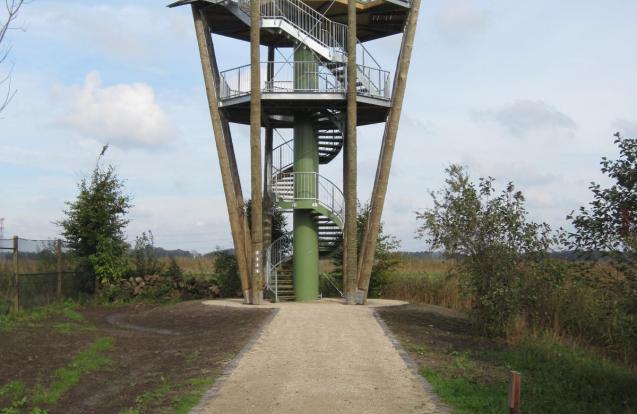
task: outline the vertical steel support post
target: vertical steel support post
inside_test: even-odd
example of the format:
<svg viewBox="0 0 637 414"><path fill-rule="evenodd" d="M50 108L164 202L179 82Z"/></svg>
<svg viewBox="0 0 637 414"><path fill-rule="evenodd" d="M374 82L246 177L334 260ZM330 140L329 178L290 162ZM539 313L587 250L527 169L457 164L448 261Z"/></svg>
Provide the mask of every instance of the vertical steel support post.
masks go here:
<svg viewBox="0 0 637 414"><path fill-rule="evenodd" d="M345 196L345 223L343 257L343 287L347 303L355 305L355 297L358 272L357 252L358 248L357 243L357 93L356 89L357 77L356 51L357 37L357 25L356 0L348 0L348 31L347 48L348 52L347 75L347 123L344 153L344 175L343 179Z"/></svg>
<svg viewBox="0 0 637 414"><path fill-rule="evenodd" d="M209 108L219 162L231 229L242 289L245 301L249 300L250 294L248 257L246 253L246 245L249 241L242 225L240 208L237 199L243 195L236 193L236 187L233 181L231 162L229 154L229 146L224 133L224 125L218 105L218 92L216 78L218 74L214 72L214 50L210 30L198 4L192 4L193 17L199 49Z"/></svg>
<svg viewBox="0 0 637 414"><path fill-rule="evenodd" d="M293 260L295 296L297 301L310 301L318 299L319 281L319 260L318 227L311 204L307 205L308 200L318 197L316 181L319 166L317 137L313 127L312 114L306 111L300 110L294 114L294 191L295 199L305 199L296 202L293 214ZM318 63L312 52L305 47L301 47L294 52L295 65L294 74L294 89L311 90L316 88L318 83L317 67Z"/></svg>
<svg viewBox="0 0 637 414"><path fill-rule="evenodd" d="M250 0L250 44L251 78L250 125L251 173L252 216L251 220L252 242L252 273L251 277L252 299L252 304L258 305L263 303L263 215L261 151L261 95L260 62L260 0Z"/></svg>
<svg viewBox="0 0 637 414"><path fill-rule="evenodd" d="M366 230L364 234L361 254L359 258L357 302L361 304L366 302L374 259L380 224L389 178L397 133L401 114L417 23L420 4L420 0L412 0L398 59L393 93L392 106L389 112L385 128L372 196L371 207Z"/></svg>

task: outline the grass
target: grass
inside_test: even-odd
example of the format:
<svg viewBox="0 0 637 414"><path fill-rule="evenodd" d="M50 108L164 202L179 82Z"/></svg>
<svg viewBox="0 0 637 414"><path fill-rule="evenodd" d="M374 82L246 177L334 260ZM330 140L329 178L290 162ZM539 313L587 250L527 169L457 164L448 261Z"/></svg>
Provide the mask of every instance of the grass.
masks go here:
<svg viewBox="0 0 637 414"><path fill-rule="evenodd" d="M213 379L205 377L201 378L193 378L182 384L174 384L162 377L162 383L158 386L138 396L134 407L124 410L119 414L140 414L154 408L161 407L165 410L161 412L168 412L174 414L187 414L199 401L206 390L214 383Z"/></svg>
<svg viewBox="0 0 637 414"><path fill-rule="evenodd" d="M473 351L457 353L449 365L450 370L425 368L420 372L431 384L435 392L459 414L481 414L506 412L507 386L506 375L498 379L485 377L483 373L486 364L492 369L502 371L514 370L522 372L522 411L529 414L587 413L594 414L622 414L637 413L637 374L622 366L602 359L583 350L567 347L547 339L527 339L522 345L512 346L500 351ZM428 355L435 351L419 345L420 350Z"/></svg>
<svg viewBox="0 0 637 414"><path fill-rule="evenodd" d="M10 332L21 326L36 326L41 322L55 315L62 315L74 322L84 321L82 315L75 311L77 304L72 301L66 301L47 306L5 315L0 315L0 332Z"/></svg>
<svg viewBox="0 0 637 414"><path fill-rule="evenodd" d="M37 384L30 393L24 383L20 381L12 381L0 388L0 398L12 401L11 406L0 409L0 414L19 414L24 412L24 408L28 405L34 406L28 413L33 414L42 414L48 412L36 406L41 405L55 405L63 395L77 384L83 376L109 365L111 360L103 354L113 348L113 339L109 337L101 337L86 349L76 354L68 365L55 371L52 381L47 385Z"/></svg>
<svg viewBox="0 0 637 414"><path fill-rule="evenodd" d="M447 271L439 270L429 270L431 271L405 272L398 272L391 274L387 277L386 284L383 290L383 297L408 301L411 303L427 303L463 311L469 310L471 304L469 299L463 292L461 282L456 276L450 275Z"/></svg>
<svg viewBox="0 0 637 414"><path fill-rule="evenodd" d="M55 371L53 380L47 387L41 386L37 386L31 400L35 404L42 404L51 405L57 403L61 396L66 392L75 386L83 375L93 372L110 364L111 360L103 354L113 348L113 338L109 337L100 337L91 346L75 355L71 362L66 366Z"/></svg>
<svg viewBox="0 0 637 414"><path fill-rule="evenodd" d="M184 393L176 397L173 401L172 406L174 414L188 414L192 408L196 406L206 390L211 387L215 380L208 378L195 378L188 381L188 385L185 390Z"/></svg>

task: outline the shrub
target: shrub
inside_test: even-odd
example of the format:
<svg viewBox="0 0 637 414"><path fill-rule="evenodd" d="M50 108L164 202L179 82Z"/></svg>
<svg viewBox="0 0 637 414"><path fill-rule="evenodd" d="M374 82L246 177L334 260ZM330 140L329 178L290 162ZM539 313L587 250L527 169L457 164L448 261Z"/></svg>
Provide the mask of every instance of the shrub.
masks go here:
<svg viewBox="0 0 637 414"><path fill-rule="evenodd" d="M543 223L535 223L528 220L522 193L516 190L511 182L499 195L495 190L493 178L480 179L477 184L472 183L464 167L453 165L447 169L446 186L439 191L430 193L435 207L416 213L421 224L418 230L418 236L427 240L433 249L442 249L447 256L455 259L458 273L466 275L472 298L472 316L484 333L491 335L503 335L515 316L520 304L521 280L526 267L544 258L552 241L549 226Z"/></svg>

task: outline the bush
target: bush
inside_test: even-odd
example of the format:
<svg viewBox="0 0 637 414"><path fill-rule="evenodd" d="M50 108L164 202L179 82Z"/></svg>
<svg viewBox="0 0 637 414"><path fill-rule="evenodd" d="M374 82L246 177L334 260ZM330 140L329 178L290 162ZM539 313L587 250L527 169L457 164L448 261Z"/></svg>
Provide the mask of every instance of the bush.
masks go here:
<svg viewBox="0 0 637 414"><path fill-rule="evenodd" d="M241 285L239 277L237 261L235 255L226 250L220 250L215 253L214 268L214 272L220 287L220 293L222 297L242 297Z"/></svg>
<svg viewBox="0 0 637 414"><path fill-rule="evenodd" d="M494 187L494 178L480 179L477 185L471 181L465 169L457 165L452 165L447 170L446 186L440 191L431 193L435 207L416 214L421 223L418 232L419 237L426 239L433 249L442 249L447 256L455 259L458 274L465 275L472 297L471 316L486 335L504 335L520 307L521 283L525 270L544 258L552 242L549 225L528 221L522 192L516 191L512 183L508 184L505 190L498 194Z"/></svg>

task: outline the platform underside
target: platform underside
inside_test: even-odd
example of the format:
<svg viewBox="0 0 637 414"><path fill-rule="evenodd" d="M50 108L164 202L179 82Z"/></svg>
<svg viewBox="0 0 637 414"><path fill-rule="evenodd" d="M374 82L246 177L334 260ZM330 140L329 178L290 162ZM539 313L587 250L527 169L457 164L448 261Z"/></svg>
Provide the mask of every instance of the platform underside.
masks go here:
<svg viewBox="0 0 637 414"><path fill-rule="evenodd" d="M277 128L293 128L293 114L301 109L312 111L318 111L328 109L346 111L346 99L345 94L335 93L300 94L262 93L261 107L268 120L263 123L264 127L268 125ZM385 122L390 108L390 101L381 100L362 96L357 96L357 125L359 126ZM230 122L248 125L250 124L250 94L224 100L220 105Z"/></svg>
<svg viewBox="0 0 637 414"><path fill-rule="evenodd" d="M357 13L357 38L363 42L397 34L402 32L409 8L406 3L400 0L382 0L365 3L359 3ZM205 5L204 14L211 29L212 33L246 41L250 41L250 27L230 11L222 4L202 0L198 2ZM325 16L336 22L347 24L347 7L345 2L319 1L306 1L304 2L323 14L327 8ZM290 39L268 30L261 30L261 44L265 46L292 47L293 43ZM171 6L185 5L196 1L185 1L171 4Z"/></svg>

